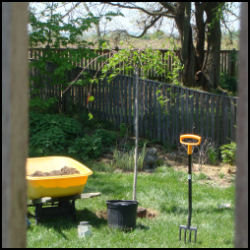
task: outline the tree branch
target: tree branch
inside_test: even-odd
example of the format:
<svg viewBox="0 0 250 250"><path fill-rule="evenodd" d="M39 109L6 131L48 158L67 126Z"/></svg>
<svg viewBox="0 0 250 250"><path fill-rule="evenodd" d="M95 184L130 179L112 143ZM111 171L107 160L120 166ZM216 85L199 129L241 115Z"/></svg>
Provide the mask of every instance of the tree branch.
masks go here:
<svg viewBox="0 0 250 250"><path fill-rule="evenodd" d="M135 5L131 3L134 6L128 5L123 5L119 3L106 2L102 2L100 3L106 4L113 5L111 6L116 6L120 8L124 8L131 9L139 10L151 16L159 16L159 15L171 17L173 18L173 16L169 16L169 10L165 11L162 11L163 8L158 9L160 10L152 11L146 10L146 9Z"/></svg>
<svg viewBox="0 0 250 250"><path fill-rule="evenodd" d="M135 38L139 38L143 36L147 31L147 30L153 26L154 26L154 24L163 16L158 16L156 17L152 20L151 20L150 24L146 25L145 25L144 29L141 34L137 36L135 35L130 34L126 31L128 30L117 30L115 31L120 31L118 32L123 33L130 37Z"/></svg>
<svg viewBox="0 0 250 250"><path fill-rule="evenodd" d="M172 15L173 19L176 14L176 8L175 4L173 4L166 2L159 2L164 8L168 9L168 13L169 11L173 16Z"/></svg>
<svg viewBox="0 0 250 250"><path fill-rule="evenodd" d="M71 81L68 87L64 89L61 95L62 96L66 93L79 78L84 71L85 71L88 66L94 62L99 58L109 54L110 52L110 51L106 53L98 56L96 57L87 64L79 73L74 80ZM114 53L112 50L111 53Z"/></svg>
<svg viewBox="0 0 250 250"><path fill-rule="evenodd" d="M81 2L77 2L66 14L61 18L63 19L64 18L72 12L75 8L81 4Z"/></svg>
<svg viewBox="0 0 250 250"><path fill-rule="evenodd" d="M156 17L152 20L151 20L150 24L146 25L145 26L143 32L139 35L137 36L128 34L128 31L127 34L131 37L135 38L139 38L142 37L145 33L146 35L147 30L153 26L154 26L154 24L163 16L158 16Z"/></svg>

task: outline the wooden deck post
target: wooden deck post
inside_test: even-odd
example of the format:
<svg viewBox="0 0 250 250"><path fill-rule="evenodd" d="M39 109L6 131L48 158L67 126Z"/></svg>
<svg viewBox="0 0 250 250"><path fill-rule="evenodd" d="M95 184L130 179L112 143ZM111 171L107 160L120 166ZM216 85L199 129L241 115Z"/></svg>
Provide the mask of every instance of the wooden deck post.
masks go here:
<svg viewBox="0 0 250 250"><path fill-rule="evenodd" d="M27 204L25 174L25 164L28 148L28 62L27 58L28 46L27 26L28 18L28 3L10 2L3 2L2 7L2 74L2 168L2 248L22 248L26 247L26 208Z"/></svg>
<svg viewBox="0 0 250 250"><path fill-rule="evenodd" d="M235 248L248 248L248 3L244 1L241 5L241 23L240 36L239 69L239 82L238 91L239 95L237 113L237 152L236 163L237 167L236 186L236 201L235 208L236 206L235 216Z"/></svg>

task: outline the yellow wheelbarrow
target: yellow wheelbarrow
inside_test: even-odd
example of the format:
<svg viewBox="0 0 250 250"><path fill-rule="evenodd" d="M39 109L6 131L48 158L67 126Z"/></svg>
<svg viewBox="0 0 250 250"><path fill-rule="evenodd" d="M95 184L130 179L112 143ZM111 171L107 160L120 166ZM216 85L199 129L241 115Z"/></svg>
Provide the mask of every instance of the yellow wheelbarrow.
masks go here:
<svg viewBox="0 0 250 250"><path fill-rule="evenodd" d="M49 156L47 157L39 157L27 158L26 165L26 170L27 192L28 199L31 201L28 205L32 205L36 207L36 213L35 217L37 222L46 209L54 215L58 215L61 210L65 212L69 212L75 216L75 200L80 198L88 179L88 177L94 173L90 169L81 163L69 157L59 156ZM76 170L77 174L56 175L44 176L37 176L33 173L40 172L54 172L56 173L65 167L72 168ZM50 202L52 206L57 205L56 209L51 209L55 207L53 207L42 209L42 205L47 205Z"/></svg>

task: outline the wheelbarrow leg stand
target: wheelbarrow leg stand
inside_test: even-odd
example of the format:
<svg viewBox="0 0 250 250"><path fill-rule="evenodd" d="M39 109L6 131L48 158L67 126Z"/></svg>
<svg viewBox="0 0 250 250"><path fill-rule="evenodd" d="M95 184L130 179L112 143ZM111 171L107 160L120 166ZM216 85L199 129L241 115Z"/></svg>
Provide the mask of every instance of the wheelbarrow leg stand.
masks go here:
<svg viewBox="0 0 250 250"><path fill-rule="evenodd" d="M189 232L189 242L191 242L191 238L192 232L193 230L195 235L194 242L196 242L197 236L197 228L195 227L191 227L192 209L192 168L191 170L192 164L191 166L192 162L191 154L189 155L188 156L188 162L189 160L188 169L188 220L187 225L181 225L179 228L179 240L181 240L181 236L182 228L184 231L184 241L186 244L186 236L188 230Z"/></svg>

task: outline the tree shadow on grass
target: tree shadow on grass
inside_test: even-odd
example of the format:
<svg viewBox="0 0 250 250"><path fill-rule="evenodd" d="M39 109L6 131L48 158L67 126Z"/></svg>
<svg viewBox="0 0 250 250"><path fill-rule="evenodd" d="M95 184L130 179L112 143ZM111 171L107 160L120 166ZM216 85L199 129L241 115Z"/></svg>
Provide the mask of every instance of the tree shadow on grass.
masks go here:
<svg viewBox="0 0 250 250"><path fill-rule="evenodd" d="M91 226L96 228L100 228L102 225L106 225L107 223L107 221L103 218L98 218L96 214L88 209L84 208L86 209L81 210L77 210L76 213L76 217L78 222L83 221L88 221Z"/></svg>
<svg viewBox="0 0 250 250"><path fill-rule="evenodd" d="M137 223L136 228L138 230L145 230L146 231L150 229L150 227L148 226L146 226L140 223Z"/></svg>
<svg viewBox="0 0 250 250"><path fill-rule="evenodd" d="M168 206L162 205L160 209L162 211L160 212L179 214L187 214L188 212L188 208L186 208L175 205ZM234 209L232 208L218 208L214 207L200 208L194 208L194 206L192 210L196 212L194 213L222 213L226 211L231 211Z"/></svg>
<svg viewBox="0 0 250 250"><path fill-rule="evenodd" d="M67 236L63 231L68 230L72 229L70 228L75 228L77 231L77 226L79 225L80 221L88 221L91 226L96 228L100 228L103 225L107 224L107 220L100 218L98 218L95 213L87 209L82 209L84 210L76 210L76 215L75 219L72 215L63 215L51 216L40 218L38 225L41 225L45 227L54 229L57 233L61 235L65 240L69 240Z"/></svg>

